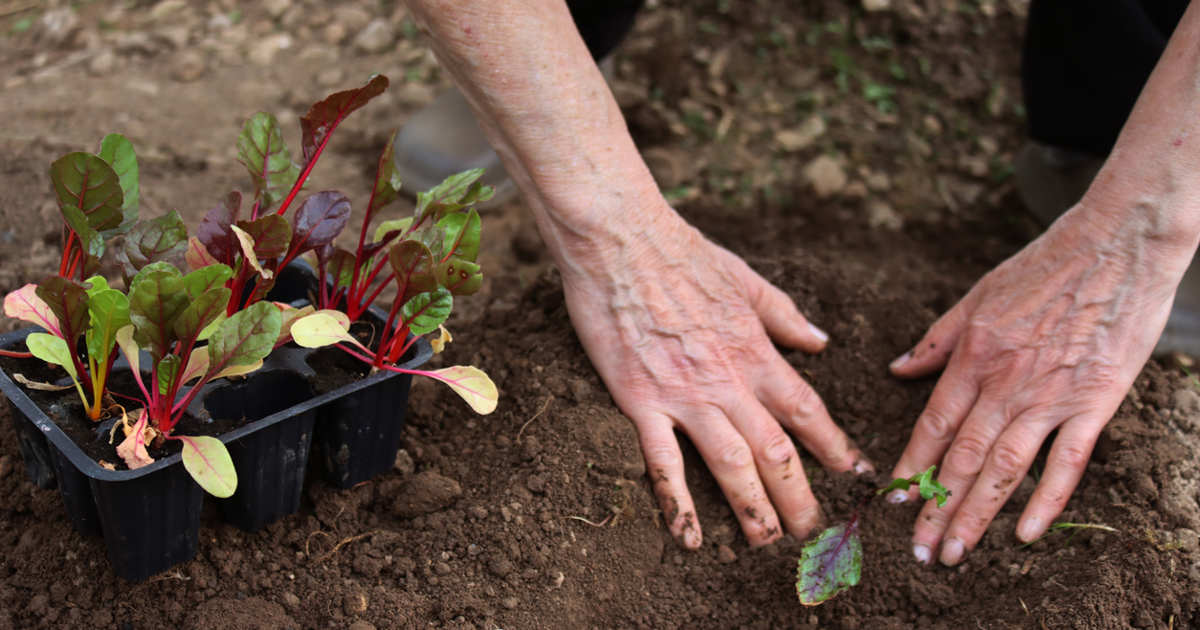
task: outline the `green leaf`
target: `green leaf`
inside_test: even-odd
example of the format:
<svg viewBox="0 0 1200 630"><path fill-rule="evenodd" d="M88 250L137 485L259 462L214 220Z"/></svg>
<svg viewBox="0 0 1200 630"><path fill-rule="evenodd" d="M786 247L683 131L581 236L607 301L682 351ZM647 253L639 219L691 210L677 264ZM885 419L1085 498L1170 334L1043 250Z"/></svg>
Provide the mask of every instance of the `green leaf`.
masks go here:
<svg viewBox="0 0 1200 630"><path fill-rule="evenodd" d="M123 246L119 253L119 257L126 279L130 278L149 263L163 261L178 265L182 264L188 245L188 237L186 227L176 211L172 211L166 214L152 219L138 221L125 237Z"/></svg>
<svg viewBox="0 0 1200 630"><path fill-rule="evenodd" d="M862 568L862 546L857 530L857 521L847 524L843 523L826 529L815 539L803 547L798 565L797 593L801 604L812 606L822 603L859 582Z"/></svg>
<svg viewBox="0 0 1200 630"><path fill-rule="evenodd" d="M63 367L72 378L78 380L78 375L66 341L59 337L45 333L31 333L26 338L26 343L29 350L35 357L47 363Z"/></svg>
<svg viewBox="0 0 1200 630"><path fill-rule="evenodd" d="M413 335L422 335L434 330L447 319L452 309L453 299L451 292L443 287L438 287L435 291L419 293L406 302L401 309L401 316Z"/></svg>
<svg viewBox="0 0 1200 630"><path fill-rule="evenodd" d="M105 242L103 236L89 225L87 217L82 211L74 207L64 206L59 208L68 227L75 232L81 243L83 251L91 258L98 259L102 256L105 250Z"/></svg>
<svg viewBox="0 0 1200 630"><path fill-rule="evenodd" d="M262 209L272 206L286 196L300 175L301 168L292 162L291 154L284 141L277 119L271 114L260 112L247 119L237 140L238 150L238 158L246 167L254 181L256 197L262 199Z"/></svg>
<svg viewBox="0 0 1200 630"><path fill-rule="evenodd" d="M287 252L292 236L292 228L284 217L274 214L269 214L253 221L240 221L235 224L254 239L254 254L261 259L269 259L283 256Z"/></svg>
<svg viewBox="0 0 1200 630"><path fill-rule="evenodd" d="M407 218L385 221L379 224L374 234L374 242L382 241L390 232L402 232L410 227L414 220L411 216Z"/></svg>
<svg viewBox="0 0 1200 630"><path fill-rule="evenodd" d="M399 243L392 247L388 254L390 264L394 270L401 295L397 299L407 300L416 294L435 290L439 285L437 281L433 259L428 247L417 241L407 240Z"/></svg>
<svg viewBox="0 0 1200 630"><path fill-rule="evenodd" d="M86 217L88 226L97 232L114 229L121 225L124 218L123 210L124 196L118 175L110 165L99 156L81 152L66 154L51 165L50 174L56 196L61 208L76 208Z"/></svg>
<svg viewBox="0 0 1200 630"><path fill-rule="evenodd" d="M918 485L920 496L926 500L936 499L938 507L944 506L951 493L946 487L936 480L933 476L937 466L933 465L923 472L904 478L893 479L888 485L875 491L877 495L897 490L907 490L913 485Z"/></svg>
<svg viewBox="0 0 1200 630"><path fill-rule="evenodd" d="M183 276L183 283L189 298L193 299L212 289L224 286L228 280L232 279L233 272L227 265L217 263L197 269Z"/></svg>
<svg viewBox="0 0 1200 630"><path fill-rule="evenodd" d="M491 198L493 193L493 189L476 181L484 174L484 169L477 168L449 176L441 183L428 191L417 193L417 203L413 215L419 221L431 214L436 218L440 218L445 214Z"/></svg>
<svg viewBox="0 0 1200 630"><path fill-rule="evenodd" d="M207 436L176 436L183 444L181 456L185 468L195 482L208 493L219 498L227 498L233 495L237 488L237 479L236 470L226 447L219 439Z"/></svg>
<svg viewBox="0 0 1200 630"><path fill-rule="evenodd" d="M134 338L140 346L147 349L156 360L168 353L175 339L173 335L173 322L190 302L181 273L174 266L164 262L155 262L144 267L132 280L129 292L131 319L135 327Z"/></svg>
<svg viewBox="0 0 1200 630"><path fill-rule="evenodd" d="M127 296L117 290L109 288L102 277L96 276L88 280L92 286L88 291L89 297L88 303L89 325L86 335L86 341L89 357L96 361L98 365L103 366L113 351L116 344L116 335L118 330L131 323L129 302Z"/></svg>
<svg viewBox="0 0 1200 630"><path fill-rule="evenodd" d="M458 212L447 215L438 222L438 226L445 230L443 249L443 256L452 255L467 261L475 261L479 251L481 231L481 222L478 212L473 208L466 212Z"/></svg>
<svg viewBox="0 0 1200 630"><path fill-rule="evenodd" d="M336 248L325 264L327 275L334 284L334 290L349 286L353 278L354 266L356 262L355 255L347 250L340 248Z"/></svg>
<svg viewBox="0 0 1200 630"><path fill-rule="evenodd" d="M226 319L212 336L208 344L210 361L209 375L217 373L230 366L252 364L265 358L273 348L282 326L282 317L278 308L270 302L258 302Z"/></svg>
<svg viewBox="0 0 1200 630"><path fill-rule="evenodd" d="M181 366L181 358L177 355L172 354L164 356L157 364L156 369L158 392L162 396L168 395L176 378L179 374Z"/></svg>
<svg viewBox="0 0 1200 630"><path fill-rule="evenodd" d="M102 140L99 156L110 165L118 176L118 181L123 192L122 221L114 232L120 232L134 224L137 218L140 201L139 168L134 148L131 142L120 134L109 134Z"/></svg>
<svg viewBox="0 0 1200 630"><path fill-rule="evenodd" d="M477 263L452 257L438 265L437 277L440 284L448 289L456 296L470 295L475 293L481 288L483 276Z"/></svg>
<svg viewBox="0 0 1200 630"><path fill-rule="evenodd" d="M51 310L57 318L63 338L71 348L88 327L88 307L89 297L86 289L80 282L58 276L49 276L36 288L36 294Z"/></svg>
<svg viewBox="0 0 1200 630"><path fill-rule="evenodd" d="M221 286L210 289L192 298L186 306L174 320L172 324L172 331L176 339L191 340L194 336L197 340L205 329L225 312L231 296L231 289Z"/></svg>

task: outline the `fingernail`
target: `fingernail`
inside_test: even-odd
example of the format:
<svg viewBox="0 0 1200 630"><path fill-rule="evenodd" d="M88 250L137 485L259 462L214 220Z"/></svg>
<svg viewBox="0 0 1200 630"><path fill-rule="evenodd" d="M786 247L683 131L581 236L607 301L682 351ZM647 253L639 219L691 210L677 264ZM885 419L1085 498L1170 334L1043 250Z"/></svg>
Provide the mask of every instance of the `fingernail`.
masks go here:
<svg viewBox="0 0 1200 630"><path fill-rule="evenodd" d="M930 563L931 555L929 547L922 544L913 544L913 554L915 558L920 564L927 565Z"/></svg>
<svg viewBox="0 0 1200 630"><path fill-rule="evenodd" d="M875 469L871 463L864 459L860 459L855 462L853 469L856 474L860 475L875 472Z"/></svg>
<svg viewBox="0 0 1200 630"><path fill-rule="evenodd" d="M908 498L908 492L898 489L889 493L886 498L887 501L892 504L901 504L907 502Z"/></svg>
<svg viewBox="0 0 1200 630"><path fill-rule="evenodd" d="M964 551L963 543L958 538L948 538L943 543L940 558L941 563L947 566L952 566L961 561Z"/></svg>
<svg viewBox="0 0 1200 630"><path fill-rule="evenodd" d="M828 341L828 334L810 322L808 324L811 333L819 339L823 343Z"/></svg>
<svg viewBox="0 0 1200 630"><path fill-rule="evenodd" d="M889 368L893 370L897 369L901 367L909 361L912 357L912 351L910 350L894 360L890 363Z"/></svg>
<svg viewBox="0 0 1200 630"><path fill-rule="evenodd" d="M1041 520L1036 517L1030 517L1019 523L1017 534L1018 538L1024 542L1030 542L1038 536L1042 530Z"/></svg>
<svg viewBox="0 0 1200 630"><path fill-rule="evenodd" d="M698 549L701 544L700 534L694 527L690 527L684 531L682 537L684 546L689 549Z"/></svg>

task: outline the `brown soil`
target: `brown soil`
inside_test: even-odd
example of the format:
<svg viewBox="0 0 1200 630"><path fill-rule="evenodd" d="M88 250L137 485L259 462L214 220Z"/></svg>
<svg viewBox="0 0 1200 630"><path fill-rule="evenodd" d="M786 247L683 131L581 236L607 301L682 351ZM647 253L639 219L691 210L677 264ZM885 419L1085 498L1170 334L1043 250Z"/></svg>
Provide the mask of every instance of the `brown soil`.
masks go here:
<svg viewBox="0 0 1200 630"><path fill-rule="evenodd" d="M1027 479L962 567L922 567L910 559L908 539L917 507L872 503L863 515L865 565L862 584L819 608L800 607L792 589L799 543L788 539L760 551L748 548L726 503L694 452L689 452L689 480L707 536L700 552L682 552L666 533L648 487L633 428L612 403L573 335L553 270L548 270L527 216L515 205L485 215L489 283L453 324L456 341L440 361L479 364L503 390L498 412L480 418L434 383L415 382L405 445L393 472L345 492L311 482L301 512L254 534L236 530L207 511L197 558L140 585L112 577L100 541L78 537L64 520L59 498L26 482L14 441L0 439L0 628L685 628L1200 628L1199 383L1174 368L1150 363L1104 434L1062 521L1110 525L1119 532L1082 531L1019 548L1012 530L1035 481ZM686 216L787 291L835 340L823 355L787 355L875 463L895 462L933 383L889 379L884 368L983 273L1036 233L1004 176L1022 136L1015 68L1024 2L893 1L892 10L864 15L855 2L750 3L662 3L644 13L617 66L616 91L661 183ZM411 77L383 107L373 104L334 146L342 163L367 160L386 138L388 126L431 97L441 80L417 42L401 35L398 54L370 55L328 34L327 24L350 24L340 9L245 9L241 40L211 26L233 6L211 1L128 13L101 2L83 4L84 35L58 42L40 24L0 38L0 112L0 211L4 212L2 290L33 280L55 254L57 230L43 171L56 154L89 146L105 132L128 124L143 153L147 213L175 206L192 221L242 176L227 150L241 117L263 106L292 111L321 95L307 81L325 47L343 53L348 77L375 67ZM869 485L807 467L830 519L845 517ZM803 168L819 156L830 156L849 181L818 199ZM297 47L265 65L239 62L236 53L287 31ZM363 191L362 172L331 165L327 171ZM825 128L803 144L794 132L818 114ZM180 70L198 50L205 65L198 78ZM116 52L116 68L90 62L103 49ZM192 28L185 45L173 45L169 28ZM897 89L885 97L864 87L874 82ZM344 3L374 17L377 3ZM37 10L0 19L6 29ZM404 33L405 15L382 13ZM88 112L78 110L77 90L88 95ZM93 56L66 64L81 49Z"/></svg>

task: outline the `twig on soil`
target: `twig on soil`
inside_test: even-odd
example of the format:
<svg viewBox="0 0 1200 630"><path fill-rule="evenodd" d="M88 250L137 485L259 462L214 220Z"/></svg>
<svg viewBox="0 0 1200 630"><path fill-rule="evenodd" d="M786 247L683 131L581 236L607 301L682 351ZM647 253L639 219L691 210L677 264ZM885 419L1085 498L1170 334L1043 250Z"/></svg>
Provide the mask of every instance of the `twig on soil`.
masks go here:
<svg viewBox="0 0 1200 630"><path fill-rule="evenodd" d="M1023 600L1022 598L1018 597L1018 601L1020 602L1022 608L1027 616L1029 616L1030 612L1026 604Z"/></svg>
<svg viewBox="0 0 1200 630"><path fill-rule="evenodd" d="M27 11L37 8L43 3L42 0L32 0L34 1L18 2L9 6L0 8L0 18L6 17Z"/></svg>
<svg viewBox="0 0 1200 630"><path fill-rule="evenodd" d="M369 532L346 538L338 542L334 547L334 548L317 560L318 563L323 563L334 555L343 547L351 543L356 542L365 538L370 537L381 532L381 530L374 530Z"/></svg>
<svg viewBox="0 0 1200 630"><path fill-rule="evenodd" d="M150 583L172 579L187 582L192 578L183 575L181 571L175 570L177 571L168 572L158 576L150 580Z"/></svg>
<svg viewBox="0 0 1200 630"><path fill-rule="evenodd" d="M581 516L570 515L565 518L579 521L591 526L599 528L604 527L609 522L613 515L611 513L610 515L598 523Z"/></svg>
<svg viewBox="0 0 1200 630"><path fill-rule="evenodd" d="M521 426L516 436L515 441L520 443L522 434L529 425L541 415L547 409L549 404L554 398L552 395L547 397L539 410L528 420Z"/></svg>
<svg viewBox="0 0 1200 630"><path fill-rule="evenodd" d="M310 548L310 543L313 537L319 534L329 537L333 537L326 532L322 530L314 530L307 538L305 544L305 557L311 557Z"/></svg>

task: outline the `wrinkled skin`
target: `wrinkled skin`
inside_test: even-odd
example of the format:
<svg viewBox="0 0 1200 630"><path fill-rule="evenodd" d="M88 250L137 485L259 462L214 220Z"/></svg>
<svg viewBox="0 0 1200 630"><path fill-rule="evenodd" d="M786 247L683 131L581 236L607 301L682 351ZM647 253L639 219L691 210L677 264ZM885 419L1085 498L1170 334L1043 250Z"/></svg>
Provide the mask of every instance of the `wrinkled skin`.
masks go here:
<svg viewBox="0 0 1200 630"><path fill-rule="evenodd" d="M664 212L652 238L639 239L633 256L602 256L622 263L586 265L581 268L608 267L610 276L564 271L564 286L571 318L587 352L620 407L636 424L653 486L672 534L688 548L697 548L701 541L700 526L685 482L683 460L674 428L689 435L728 499L750 544L763 545L786 533L806 537L821 519L820 507L810 489L792 435L826 467L838 471L870 469L850 440L833 422L817 394L782 357L771 342L815 353L825 348L825 334L809 324L786 295L759 276L738 257L712 243L673 214Z"/></svg>
<svg viewBox="0 0 1200 630"><path fill-rule="evenodd" d="M959 303L936 322L917 346L892 364L892 371L900 377L918 377L945 368L893 474L902 478L939 463L938 478L953 494L940 510L932 500L923 507L913 533L913 553L919 561L929 562L940 545L940 561L953 566L978 543L986 528L1026 474L1044 441L1057 430L1041 479L1020 520L1016 535L1026 542L1039 537L1062 510L1083 473L1098 436L1119 405L1152 350L1169 313L1176 285L1186 263L1155 244L1154 228L1136 216L1110 228L1085 207L1075 207L1036 240L981 279ZM915 498L915 493L898 491L888 496L893 503Z"/></svg>

